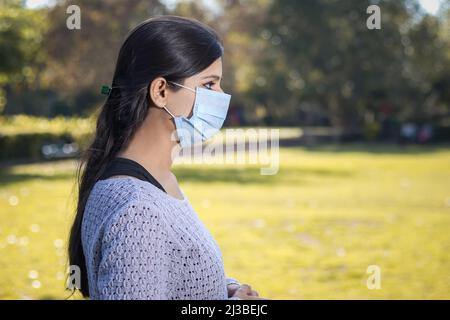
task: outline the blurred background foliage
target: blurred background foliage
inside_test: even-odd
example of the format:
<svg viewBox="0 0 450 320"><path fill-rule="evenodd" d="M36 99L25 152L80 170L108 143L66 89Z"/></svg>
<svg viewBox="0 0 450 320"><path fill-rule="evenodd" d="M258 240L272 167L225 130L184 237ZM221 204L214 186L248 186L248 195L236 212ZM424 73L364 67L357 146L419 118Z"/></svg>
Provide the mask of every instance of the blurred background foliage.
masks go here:
<svg viewBox="0 0 450 320"><path fill-rule="evenodd" d="M366 9L372 1L350 0L342 1L320 0L262 0L176 1L139 0L121 1L104 0L100 1L82 0L70 2L82 7L82 30L70 30L65 26L67 15L65 11L69 2L59 0L49 7L29 9L20 0L1 0L0 9L0 83L2 90L2 115L26 114L49 117L64 116L88 116L101 105L103 98L99 93L100 84L110 84L118 50L128 31L141 21L153 15L172 14L194 17L210 25L218 31L225 44L224 88L233 93L232 103L237 115L230 124L251 125L331 126L344 128L348 134L359 134L376 123L394 127L406 121L422 123L429 122L437 126L448 126L450 98L450 6L445 1L436 15L427 14L416 0L388 0L376 1L382 9L382 30L369 30L366 26ZM393 132L383 132L393 139Z"/></svg>
<svg viewBox="0 0 450 320"><path fill-rule="evenodd" d="M47 1L50 5L32 8L24 0L0 0L0 117L9 118L23 114L39 118L70 117L93 118L105 99L99 92L101 84L110 84L118 51L122 42L131 28L150 16L168 14L194 17L210 25L218 31L225 45L223 88L233 96L226 126L274 126L325 127L340 134L333 141L390 141L437 142L450 140L450 2L443 0L437 14L428 14L417 0L385 0L376 2L382 9L380 30L370 30L366 27L367 7L372 1L350 0L343 1L319 0L239 0L196 1L142 0L118 1L109 0ZM0 146L9 146L2 158L15 159L31 154L39 155L37 150L43 142L60 140L60 136L33 139L24 134L13 138L4 125L0 129ZM81 30L69 30L66 26L68 4L75 4L81 7ZM10 148L30 144L27 154ZM75 143L78 137L66 137Z"/></svg>

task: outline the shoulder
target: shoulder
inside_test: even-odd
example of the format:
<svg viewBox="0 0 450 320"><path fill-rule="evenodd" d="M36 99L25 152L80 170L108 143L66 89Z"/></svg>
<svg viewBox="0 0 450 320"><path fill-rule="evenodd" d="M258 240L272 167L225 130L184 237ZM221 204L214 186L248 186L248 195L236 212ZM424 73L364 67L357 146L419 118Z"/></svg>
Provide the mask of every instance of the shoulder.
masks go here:
<svg viewBox="0 0 450 320"><path fill-rule="evenodd" d="M139 227L139 229L148 228L153 225L160 227L161 221L166 214L164 206L158 204L157 199L159 195L155 192L148 192L143 184L145 182L129 177L123 178L115 178L97 181L90 193L85 209L83 219L83 233L87 238L95 236L99 237L105 232L113 232L122 229L126 230Z"/></svg>
<svg viewBox="0 0 450 320"><path fill-rule="evenodd" d="M123 177L119 178L115 178L97 181L91 191L91 197L105 197L109 199L131 199L136 200L140 199L140 189L138 184L136 180L130 177Z"/></svg>
<svg viewBox="0 0 450 320"><path fill-rule="evenodd" d="M132 177L122 177L120 178L113 178L104 180L100 180L96 182L90 193L87 206L91 206L96 207L100 205L109 207L118 208L130 201L141 201L157 203L161 202L164 198L161 191L156 187L149 183Z"/></svg>
<svg viewBox="0 0 450 320"><path fill-rule="evenodd" d="M153 203L139 199L134 199L129 201L128 201L115 211L107 220L104 226L103 241L107 243L112 242L116 239L120 239L124 240L131 239L136 239L142 244L148 239L159 237L169 237L169 229L165 220L165 213L157 206Z"/></svg>

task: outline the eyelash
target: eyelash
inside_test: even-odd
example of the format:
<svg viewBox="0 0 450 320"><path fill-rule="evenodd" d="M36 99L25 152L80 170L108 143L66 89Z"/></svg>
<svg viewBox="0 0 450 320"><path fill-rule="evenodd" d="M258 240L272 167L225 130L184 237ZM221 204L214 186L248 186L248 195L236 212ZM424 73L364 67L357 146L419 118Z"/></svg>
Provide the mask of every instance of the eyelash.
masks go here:
<svg viewBox="0 0 450 320"><path fill-rule="evenodd" d="M207 85L212 85L210 86L214 85L214 82L209 82L204 85L207 89L212 90L212 88L208 88Z"/></svg>

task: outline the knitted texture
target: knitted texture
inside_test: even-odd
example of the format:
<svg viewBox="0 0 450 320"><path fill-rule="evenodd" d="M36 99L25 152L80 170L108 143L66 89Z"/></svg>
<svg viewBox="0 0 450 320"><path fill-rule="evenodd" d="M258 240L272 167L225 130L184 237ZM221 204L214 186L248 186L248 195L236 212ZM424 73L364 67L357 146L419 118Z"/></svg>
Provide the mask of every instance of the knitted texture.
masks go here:
<svg viewBox="0 0 450 320"><path fill-rule="evenodd" d="M190 204L186 194L182 200L170 196L150 183L131 177L116 177L96 182L87 201L82 223L82 242L86 263L90 295L90 299L153 299L176 300L181 299L206 300L228 299L227 284L232 278L226 278L221 253L217 244Z"/></svg>

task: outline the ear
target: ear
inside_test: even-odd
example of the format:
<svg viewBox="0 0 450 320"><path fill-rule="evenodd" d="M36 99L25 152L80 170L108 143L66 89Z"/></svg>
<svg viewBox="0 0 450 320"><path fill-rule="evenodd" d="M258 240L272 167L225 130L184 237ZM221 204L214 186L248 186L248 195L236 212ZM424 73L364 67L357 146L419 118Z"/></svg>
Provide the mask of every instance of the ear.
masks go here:
<svg viewBox="0 0 450 320"><path fill-rule="evenodd" d="M155 106L159 108L163 108L167 103L168 84L166 80L162 77L158 77L153 80L149 86L149 101Z"/></svg>

